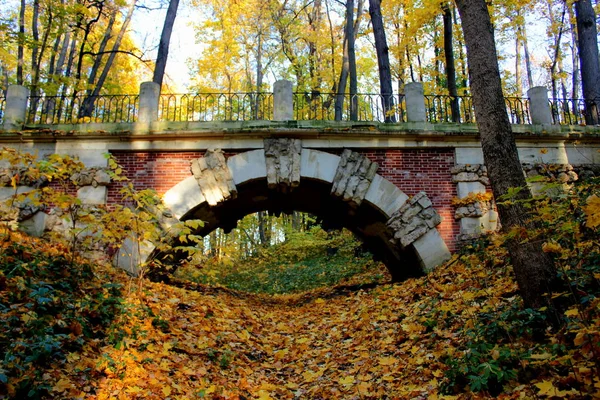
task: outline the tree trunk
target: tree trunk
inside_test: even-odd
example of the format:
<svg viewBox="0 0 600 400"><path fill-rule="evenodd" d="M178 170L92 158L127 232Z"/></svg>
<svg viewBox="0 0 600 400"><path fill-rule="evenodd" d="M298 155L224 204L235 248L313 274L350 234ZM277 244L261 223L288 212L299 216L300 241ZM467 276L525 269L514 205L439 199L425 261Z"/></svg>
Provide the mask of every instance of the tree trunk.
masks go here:
<svg viewBox="0 0 600 400"><path fill-rule="evenodd" d="M344 31L343 52L342 67L337 87L337 90L334 108L334 117L335 121L341 121L343 116L343 108L347 82L350 69L349 52L349 31L352 32L352 27L353 19L352 14L348 15L348 7L346 13L346 25ZM349 24L351 28L347 28Z"/></svg>
<svg viewBox="0 0 600 400"><path fill-rule="evenodd" d="M98 81L95 85L93 92L89 95L87 95L82 103L78 117L91 117L92 115L94 105L107 77L113 62L120 48L121 43L133 14L135 6L137 0L133 0L128 9L128 13L114 42L112 50L103 69Z"/></svg>
<svg viewBox="0 0 600 400"><path fill-rule="evenodd" d="M570 24L571 38L572 38L570 46L571 46L572 77L572 91L571 98L574 100L571 106L573 115L578 115L578 101L580 89L580 81L579 50L577 35L577 30L575 24L572 22ZM568 7L569 22L570 21L573 21L573 12L572 8Z"/></svg>
<svg viewBox="0 0 600 400"><path fill-rule="evenodd" d="M450 98L451 114L452 122L460 123L460 115L458 94L456 80L456 76L453 45L453 30L452 15L449 4L445 2L442 6L443 16L443 29L444 51L446 68L445 68L447 83L447 87L449 92Z"/></svg>
<svg viewBox="0 0 600 400"><path fill-rule="evenodd" d="M394 101L392 85L392 80L389 57L389 49L384 28L380 5L382 0L369 0L369 11L372 23L378 64L380 83L380 89L382 100L383 110L385 118L385 122L396 122L394 107Z"/></svg>
<svg viewBox="0 0 600 400"><path fill-rule="evenodd" d="M347 0L347 25L348 47L349 75L350 114L350 121L358 121L358 109L357 86L356 56L355 49L354 17L354 0Z"/></svg>
<svg viewBox="0 0 600 400"><path fill-rule="evenodd" d="M577 24L579 51L579 55L581 67L581 76L583 95L585 102L585 111L586 123L589 125L596 125L600 123L600 63L598 53L596 18L594 10L590 0L579 0L575 2L575 9Z"/></svg>
<svg viewBox="0 0 600 400"><path fill-rule="evenodd" d="M163 27L160 39L156 63L152 81L162 86L163 79L169 52L170 39L174 24L178 8L179 0L170 0Z"/></svg>
<svg viewBox="0 0 600 400"><path fill-rule="evenodd" d="M527 36L526 29L523 25L520 29L523 42L523 46L525 61L528 83L528 89L534 87L533 77L532 70L532 65L529 50Z"/></svg>
<svg viewBox="0 0 600 400"><path fill-rule="evenodd" d="M23 69L24 63L24 52L25 30L25 14L26 4L25 0L21 0L20 6L19 21L18 49L17 50L17 85L23 85L24 81L23 77L24 75Z"/></svg>
<svg viewBox="0 0 600 400"><path fill-rule="evenodd" d="M521 189L515 196L518 200L529 199L531 195L525 180L504 102L493 29L485 0L455 0L461 17L467 53L472 89L472 93L478 128L480 133L483 153L494 196L498 199L507 194L512 187ZM541 243L513 239L506 242L521 294L526 307L539 308L552 305L550 297L545 295L553 292L557 285L556 270L550 257L541 250ZM531 222L527 218L528 211L519 200L497 204L503 228L507 231L517 227L532 228Z"/></svg>

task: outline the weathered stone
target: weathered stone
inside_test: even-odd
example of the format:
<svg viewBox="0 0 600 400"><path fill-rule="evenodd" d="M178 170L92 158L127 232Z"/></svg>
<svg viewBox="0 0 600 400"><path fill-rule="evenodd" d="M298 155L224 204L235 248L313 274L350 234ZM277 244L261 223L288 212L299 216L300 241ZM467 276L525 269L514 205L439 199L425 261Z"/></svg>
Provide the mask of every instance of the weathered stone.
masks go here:
<svg viewBox="0 0 600 400"><path fill-rule="evenodd" d="M352 206L357 207L361 204L367 193L371 183L376 174L378 168L378 164L373 162L366 157L349 149L345 149L342 154L334 177L331 194L336 197L340 197L345 201L349 202Z"/></svg>
<svg viewBox="0 0 600 400"><path fill-rule="evenodd" d="M479 181L480 177L477 173L473 172L460 172L452 177L453 182L470 182Z"/></svg>
<svg viewBox="0 0 600 400"><path fill-rule="evenodd" d="M95 205L105 204L106 202L107 188L105 187L82 186L78 189L77 194L78 198L81 200L82 204Z"/></svg>
<svg viewBox="0 0 600 400"><path fill-rule="evenodd" d="M291 190L299 185L300 181L301 152L302 148L300 139L279 138L277 139L264 139L266 169L267 175L267 184L270 189L278 189L284 192Z"/></svg>
<svg viewBox="0 0 600 400"><path fill-rule="evenodd" d="M96 172L94 169L84 169L77 173L76 173L71 176L71 180L75 185L80 186L91 186L94 180L94 176Z"/></svg>
<svg viewBox="0 0 600 400"><path fill-rule="evenodd" d="M32 217L22 221L19 224L19 229L24 232L31 236L37 237L41 237L44 233L46 228L46 222L48 218L47 214L43 212L36 212Z"/></svg>
<svg viewBox="0 0 600 400"><path fill-rule="evenodd" d="M391 217L386 224L393 232L393 241L398 244L403 248L407 246L441 223L441 217L433 208L431 202L424 192L420 192L406 203L396 212Z"/></svg>
<svg viewBox="0 0 600 400"><path fill-rule="evenodd" d="M209 204L213 206L224 200L237 197L237 190L233 180L232 175L227 164L222 150L218 149L210 150L206 151L205 156L191 162L191 171L198 183L204 197Z"/></svg>
<svg viewBox="0 0 600 400"><path fill-rule="evenodd" d="M488 186L490 185L490 181L488 177L486 176L481 176L478 181L484 185Z"/></svg>
<svg viewBox="0 0 600 400"><path fill-rule="evenodd" d="M110 185L111 181L110 175L108 174L106 170L102 169L97 169L94 175L94 179L92 184L96 186L106 186Z"/></svg>

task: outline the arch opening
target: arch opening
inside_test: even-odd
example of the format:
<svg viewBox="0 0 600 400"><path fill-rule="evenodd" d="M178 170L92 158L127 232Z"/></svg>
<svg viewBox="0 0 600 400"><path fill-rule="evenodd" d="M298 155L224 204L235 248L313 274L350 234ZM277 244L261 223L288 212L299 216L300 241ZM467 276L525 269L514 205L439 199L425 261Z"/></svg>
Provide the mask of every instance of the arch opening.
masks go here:
<svg viewBox="0 0 600 400"><path fill-rule="evenodd" d="M399 280L418 275L423 272L413 247L409 246L402 250L390 242L394 234L386 225L387 217L383 212L365 201L356 210L350 204L330 195L331 187L325 183L314 179L303 179L299 186L286 193L268 189L266 179L258 179L238 185L238 196L211 207L206 201L194 207L181 217L180 220L198 219L204 221L204 225L193 234L205 236L217 228L222 228L227 232L236 227L238 222L245 216L260 211L268 211L275 214L297 211L309 213L319 218L322 222L324 229L335 229L346 228L355 234L377 261L384 262L394 280Z"/></svg>

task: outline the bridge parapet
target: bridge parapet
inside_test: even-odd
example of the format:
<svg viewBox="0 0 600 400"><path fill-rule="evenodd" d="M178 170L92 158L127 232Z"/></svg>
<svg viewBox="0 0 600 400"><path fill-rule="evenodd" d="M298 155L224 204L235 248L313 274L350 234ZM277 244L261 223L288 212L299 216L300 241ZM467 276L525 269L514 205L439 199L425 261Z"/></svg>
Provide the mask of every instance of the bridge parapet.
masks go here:
<svg viewBox="0 0 600 400"><path fill-rule="evenodd" d="M6 99L0 99L0 120L4 131L27 129L39 130L46 129L75 131L94 129L93 124L119 124L120 128L140 133L155 131L157 122L198 122L207 123L221 121L337 121L401 123L439 123L470 124L476 121L470 96L457 96L424 94L422 84L418 82L406 84L405 93L384 96L370 93L352 95L314 91L309 93L293 92L291 82L283 80L275 83L273 93L222 93L160 94L160 88L152 82L142 83L139 94L125 95L99 95L90 100L85 94L64 96L30 96L26 88L12 84ZM577 99L549 99L547 89L543 87L530 88L527 98L506 97L505 101L508 115L512 123L518 125L578 125L584 123L584 102ZM342 111L336 116L333 105L340 96L344 99ZM354 117L350 112L350 104L355 104L358 108Z"/></svg>

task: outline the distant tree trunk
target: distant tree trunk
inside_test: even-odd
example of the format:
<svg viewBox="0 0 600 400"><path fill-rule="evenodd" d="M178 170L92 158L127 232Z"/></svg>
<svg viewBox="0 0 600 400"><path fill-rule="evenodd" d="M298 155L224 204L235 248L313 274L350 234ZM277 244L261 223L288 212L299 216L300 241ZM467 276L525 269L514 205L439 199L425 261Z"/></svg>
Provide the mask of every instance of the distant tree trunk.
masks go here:
<svg viewBox="0 0 600 400"><path fill-rule="evenodd" d="M348 16L347 23L348 49L349 71L349 84L350 106L350 121L358 121L358 109L357 86L357 78L356 61L355 44L354 21L354 0L347 0L347 10Z"/></svg>
<svg viewBox="0 0 600 400"><path fill-rule="evenodd" d="M354 46L354 0L346 0L346 19L344 33L344 43L342 67L339 80L337 87L337 91L334 109L335 113L334 119L337 121L342 121L344 99L348 77L350 77L350 119L353 120L353 106L353 84L354 86L354 94L356 94L356 66Z"/></svg>
<svg viewBox="0 0 600 400"><path fill-rule="evenodd" d="M523 46L527 76L528 85L528 89L534 87L531 58L530 56L527 37L526 30L525 26L519 26L519 28L523 42Z"/></svg>
<svg viewBox="0 0 600 400"><path fill-rule="evenodd" d="M455 0L461 17L467 52L473 99L484 157L494 196L498 199L509 192L510 188L520 188L516 200L524 200L532 197L526 184L507 112L505 107L493 29L485 0ZM552 305L549 295L558 285L556 271L549 254L542 252L541 243L512 239L507 241L507 246L521 294L526 307L539 308ZM498 209L503 228L508 231L516 227L532 228L532 222L527 219L528 211L521 202L515 201L507 204L498 203ZM556 315L551 316L558 319Z"/></svg>
<svg viewBox="0 0 600 400"><path fill-rule="evenodd" d="M442 6L443 16L443 29L444 51L446 68L445 69L447 82L447 86L451 99L450 101L452 122L459 123L460 121L460 116L459 103L456 79L453 43L453 28L452 15L449 4L445 2Z"/></svg>
<svg viewBox="0 0 600 400"><path fill-rule="evenodd" d="M580 86L580 79L579 52L577 33L576 25L572 22L570 23L571 39L571 51L572 73L572 89L571 98L573 99L572 108L572 112L574 115L578 115L578 105L577 99L579 98ZM572 8L568 7L569 21L573 21L573 12Z"/></svg>
<svg viewBox="0 0 600 400"><path fill-rule="evenodd" d="M116 38L109 56L100 76L91 94L87 95L84 100L80 109L78 117L91 117L95 102L102 88L114 61L115 58L120 48L121 42L124 36L133 14L135 6L137 0L133 0L129 6L127 15Z"/></svg>
<svg viewBox="0 0 600 400"><path fill-rule="evenodd" d="M258 226L259 236L260 242L262 246L268 246L269 244L269 236L267 232L269 215L264 211L260 211L262 212L258 212Z"/></svg>
<svg viewBox="0 0 600 400"><path fill-rule="evenodd" d="M178 8L179 0L170 0L165 19L160 39L156 63L152 81L162 86L169 51L170 39L174 24Z"/></svg>
<svg viewBox="0 0 600 400"><path fill-rule="evenodd" d="M579 51L579 55L581 67L581 77L583 92L583 96L585 101L586 123L589 125L596 125L600 123L600 63L598 53L597 31L596 24L596 16L592 5L591 0L579 0L575 2L575 9L577 24Z"/></svg>
<svg viewBox="0 0 600 400"><path fill-rule="evenodd" d="M381 92L385 122L396 122L394 110L394 101L392 85L392 79L389 58L389 49L384 28L380 5L382 0L369 0L369 11L372 23L378 64L380 83L380 92Z"/></svg>
<svg viewBox="0 0 600 400"><path fill-rule="evenodd" d="M25 0L21 0L20 6L19 19L19 33L18 37L17 60L17 85L23 85L24 81L24 74L23 70L24 64L24 52L25 30L25 14L26 4Z"/></svg>
<svg viewBox="0 0 600 400"><path fill-rule="evenodd" d="M335 121L341 121L343 116L343 112L344 100L346 88L348 77L349 68L348 47L346 35L344 35L343 50L342 68L341 68L339 80L337 86L337 90L334 107L334 117Z"/></svg>
<svg viewBox="0 0 600 400"><path fill-rule="evenodd" d="M96 78L101 65L104 58L104 54L109 41L113 35L113 26L116 20L116 17L118 13L118 9L116 6L111 12L107 26L106 26L102 40L98 48L98 55L94 58L94 62L91 68L89 76L87 81L89 89L87 91L87 96L91 95L93 86L96 81Z"/></svg>
<svg viewBox="0 0 600 400"><path fill-rule="evenodd" d="M523 92L522 88L521 63L522 62L521 55L521 41L517 35L515 39L515 93L517 97L521 97Z"/></svg>

